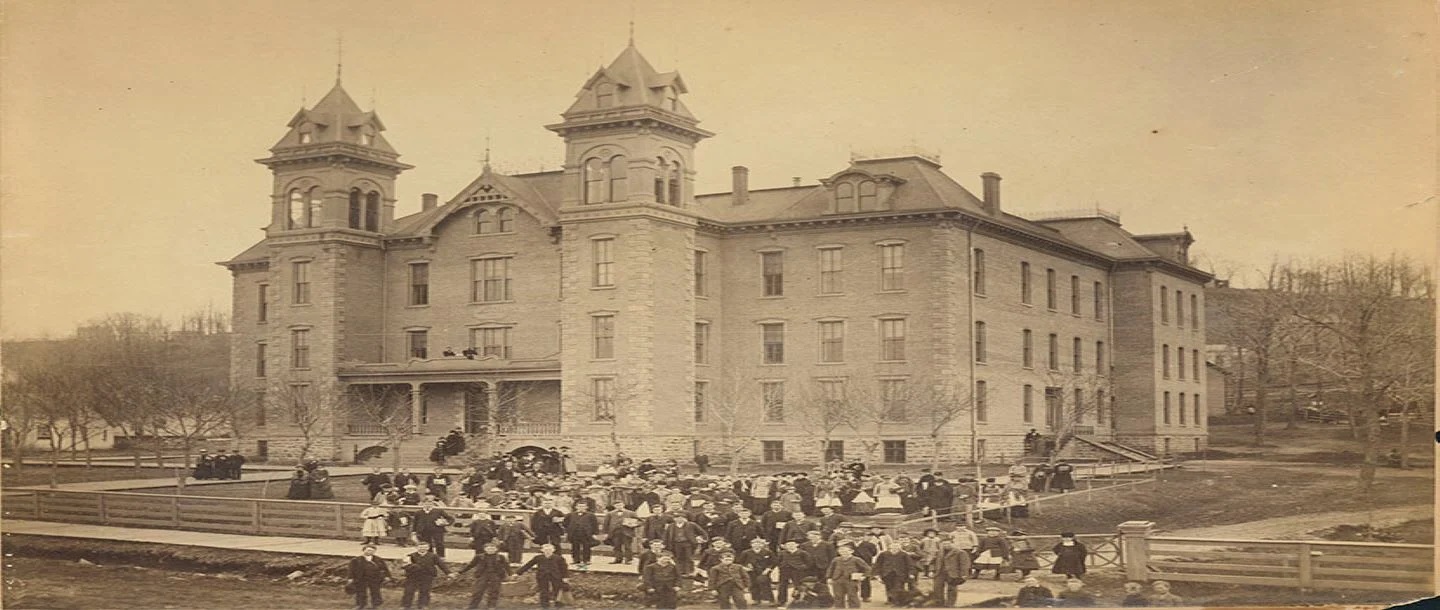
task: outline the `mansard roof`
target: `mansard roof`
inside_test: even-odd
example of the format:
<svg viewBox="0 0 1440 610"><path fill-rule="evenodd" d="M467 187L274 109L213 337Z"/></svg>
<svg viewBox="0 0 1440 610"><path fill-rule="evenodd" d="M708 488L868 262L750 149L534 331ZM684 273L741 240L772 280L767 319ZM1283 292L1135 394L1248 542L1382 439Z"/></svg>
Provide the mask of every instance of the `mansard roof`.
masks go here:
<svg viewBox="0 0 1440 610"><path fill-rule="evenodd" d="M369 127L372 140L367 148L393 155L398 154L381 133L386 127L374 111L363 111L337 80L334 86L313 108L307 109L302 107L287 124L290 129L271 149L272 151L316 144L340 142L362 145L362 128ZM301 133L308 131L311 135L310 142L302 144Z"/></svg>
<svg viewBox="0 0 1440 610"><path fill-rule="evenodd" d="M666 111L692 120L696 119L678 98L678 94L688 93L688 89L678 71L660 73L647 61L632 42L608 66L599 68L583 85L573 105L563 113L568 119L571 115L607 109L636 106L645 106ZM601 108L594 91L601 83L610 83L617 86L613 105ZM664 90L667 86L677 92L675 108L664 107Z"/></svg>

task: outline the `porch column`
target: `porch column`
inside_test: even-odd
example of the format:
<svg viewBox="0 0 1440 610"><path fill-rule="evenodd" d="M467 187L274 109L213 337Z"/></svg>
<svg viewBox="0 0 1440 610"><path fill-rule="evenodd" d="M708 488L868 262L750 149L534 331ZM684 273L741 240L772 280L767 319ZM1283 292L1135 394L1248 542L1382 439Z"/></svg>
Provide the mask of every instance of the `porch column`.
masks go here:
<svg viewBox="0 0 1440 610"><path fill-rule="evenodd" d="M421 434L422 408L423 395L422 388L422 383L414 382L410 384L411 420L411 430L412 434Z"/></svg>
<svg viewBox="0 0 1440 610"><path fill-rule="evenodd" d="M496 415L496 411L498 408L498 381L491 381L486 383L485 389L487 406L486 432L487 436L493 436L498 434Z"/></svg>

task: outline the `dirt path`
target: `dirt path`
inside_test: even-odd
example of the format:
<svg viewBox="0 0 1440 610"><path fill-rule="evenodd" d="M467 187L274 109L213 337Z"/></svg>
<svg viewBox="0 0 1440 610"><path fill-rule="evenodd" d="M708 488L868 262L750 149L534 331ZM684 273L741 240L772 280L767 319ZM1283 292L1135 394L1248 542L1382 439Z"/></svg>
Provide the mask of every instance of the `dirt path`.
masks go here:
<svg viewBox="0 0 1440 610"><path fill-rule="evenodd" d="M1273 518L1236 524L1175 530L1162 533L1179 537L1231 538L1250 539L1294 539L1307 538L1309 533L1343 524L1361 524L1368 523L1377 528L1395 525L1406 521L1433 518L1433 507L1428 504L1378 509L1372 513L1364 511L1339 511Z"/></svg>

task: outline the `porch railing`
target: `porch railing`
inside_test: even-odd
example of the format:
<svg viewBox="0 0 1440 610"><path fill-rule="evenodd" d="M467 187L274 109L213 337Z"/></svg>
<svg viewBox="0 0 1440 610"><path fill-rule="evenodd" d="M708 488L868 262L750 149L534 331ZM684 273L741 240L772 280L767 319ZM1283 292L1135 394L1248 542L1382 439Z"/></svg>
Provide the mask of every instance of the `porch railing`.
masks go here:
<svg viewBox="0 0 1440 610"><path fill-rule="evenodd" d="M505 435L552 436L561 434L560 424L556 422L502 422L496 424L498 434Z"/></svg>

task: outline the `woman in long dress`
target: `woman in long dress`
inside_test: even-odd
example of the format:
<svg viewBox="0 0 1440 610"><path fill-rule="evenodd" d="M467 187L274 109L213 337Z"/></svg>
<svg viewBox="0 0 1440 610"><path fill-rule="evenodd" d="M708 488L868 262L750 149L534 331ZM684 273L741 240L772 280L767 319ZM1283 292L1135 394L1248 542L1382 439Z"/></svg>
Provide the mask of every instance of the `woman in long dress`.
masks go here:
<svg viewBox="0 0 1440 610"><path fill-rule="evenodd" d="M379 504L379 500L372 500L372 504L361 511L362 527L361 533L365 544L378 544L380 540L388 535L388 528L387 519L390 512Z"/></svg>
<svg viewBox="0 0 1440 610"><path fill-rule="evenodd" d="M1084 574L1086 570L1085 562L1088 551L1084 544L1076 540L1074 533L1066 532L1061 534L1061 542L1053 547L1052 550L1056 556L1051 572L1055 574L1062 574L1069 578L1078 578Z"/></svg>
<svg viewBox="0 0 1440 610"><path fill-rule="evenodd" d="M896 513L903 512L903 506L900 498L898 494L898 489L890 479L884 478L879 481L873 488L873 492L875 499L875 509L877 513Z"/></svg>
<svg viewBox="0 0 1440 610"><path fill-rule="evenodd" d="M302 465L297 465L294 472L293 472L286 498L292 500L306 500L310 499L310 489L308 473Z"/></svg>

